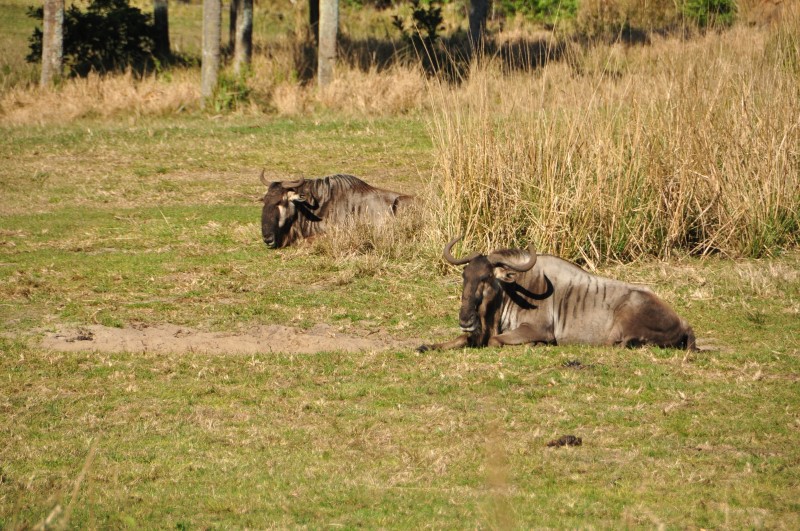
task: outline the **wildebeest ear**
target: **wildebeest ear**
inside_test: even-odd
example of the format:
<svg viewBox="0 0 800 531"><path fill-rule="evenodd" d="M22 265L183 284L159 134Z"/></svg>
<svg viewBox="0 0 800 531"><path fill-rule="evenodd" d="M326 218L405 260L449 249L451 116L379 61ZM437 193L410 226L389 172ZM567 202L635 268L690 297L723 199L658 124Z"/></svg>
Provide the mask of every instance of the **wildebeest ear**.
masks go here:
<svg viewBox="0 0 800 531"><path fill-rule="evenodd" d="M494 271L495 277L502 282L511 283L515 282L518 272L503 266L495 266Z"/></svg>
<svg viewBox="0 0 800 531"><path fill-rule="evenodd" d="M312 195L304 192L293 190L287 193L287 199L295 203L301 204L313 209L316 208L317 204L316 200Z"/></svg>

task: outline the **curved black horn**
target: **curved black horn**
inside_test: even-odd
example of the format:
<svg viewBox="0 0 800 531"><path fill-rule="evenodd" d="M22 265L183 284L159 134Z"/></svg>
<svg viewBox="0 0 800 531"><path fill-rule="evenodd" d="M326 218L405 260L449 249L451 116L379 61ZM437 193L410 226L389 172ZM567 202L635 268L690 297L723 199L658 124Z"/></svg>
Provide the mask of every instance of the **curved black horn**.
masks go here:
<svg viewBox="0 0 800 531"><path fill-rule="evenodd" d="M468 263L476 257L481 254L478 252L474 252L466 257L459 259L454 258L451 253L451 250L455 243L461 239L464 235L460 235L449 241L444 247L443 252L443 256L450 264L455 265L462 265Z"/></svg>
<svg viewBox="0 0 800 531"><path fill-rule="evenodd" d="M508 268L518 272L524 272L530 270L535 264L537 260L537 255L533 243L531 242L528 247L528 251L530 258L527 262L521 265L515 265L508 262L506 257L498 256L495 253L489 254L488 259L492 264L496 265L500 264Z"/></svg>
<svg viewBox="0 0 800 531"><path fill-rule="evenodd" d="M259 178L260 182L266 186L269 187L270 183L267 182L265 178L265 171L263 168Z"/></svg>
<svg viewBox="0 0 800 531"><path fill-rule="evenodd" d="M286 189L290 189L295 188L299 186L305 182L305 178L301 177L300 179L291 181L285 181L281 182L281 186Z"/></svg>

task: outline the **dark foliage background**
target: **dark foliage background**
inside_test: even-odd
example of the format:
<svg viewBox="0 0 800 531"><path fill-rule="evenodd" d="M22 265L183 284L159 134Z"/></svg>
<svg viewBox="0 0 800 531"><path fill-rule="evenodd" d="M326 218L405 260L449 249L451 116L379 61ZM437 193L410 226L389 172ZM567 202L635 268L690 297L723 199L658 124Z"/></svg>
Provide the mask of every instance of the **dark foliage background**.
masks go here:
<svg viewBox="0 0 800 531"><path fill-rule="evenodd" d="M91 71L104 72L124 69L129 67L141 71L153 66L154 34L152 16L129 4L128 0L93 0L85 12L74 5L65 10L64 27L64 62L71 76L87 76ZM42 55L42 30L37 27L29 39L30 52L25 59L30 62L40 62ZM28 15L38 20L43 20L43 8L28 7Z"/></svg>

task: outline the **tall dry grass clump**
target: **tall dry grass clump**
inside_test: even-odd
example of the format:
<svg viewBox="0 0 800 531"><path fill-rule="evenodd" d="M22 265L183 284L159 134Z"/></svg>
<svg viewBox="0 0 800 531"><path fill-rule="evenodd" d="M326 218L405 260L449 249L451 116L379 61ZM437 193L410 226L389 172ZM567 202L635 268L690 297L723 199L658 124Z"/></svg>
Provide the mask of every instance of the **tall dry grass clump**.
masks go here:
<svg viewBox="0 0 800 531"><path fill-rule="evenodd" d="M477 65L461 90L455 95L436 85L430 90L437 109L431 122L437 162L432 185L433 204L437 206L434 238L441 242L456 234L467 233L467 245L484 249L501 246L524 246L531 240L542 250L591 263L607 259L629 260L647 256L665 257L675 253L704 254L718 252L734 256L763 256L800 242L800 71L796 66L799 25L796 18L778 27L736 28L724 33L711 32L695 40L662 39L647 47L604 46L573 50L569 61L545 66L537 76L500 77L495 61Z"/></svg>
<svg viewBox="0 0 800 531"><path fill-rule="evenodd" d="M86 117L100 117L105 118L122 115L167 115L198 108L199 102L199 86L191 72L185 71L175 71L168 81L156 75L136 76L129 71L123 74L103 76L92 74L85 78L77 78L68 80L58 87L41 88L32 86L23 86L12 88L0 97L0 117L5 125L60 123Z"/></svg>
<svg viewBox="0 0 800 531"><path fill-rule="evenodd" d="M398 116L416 111L428 104L425 92L425 74L419 66L398 63L380 70L375 67L364 69L341 62L330 86L320 91L313 80L306 81L298 77L298 73L309 66L304 62L306 41L290 35L281 37L260 48L253 58L252 68L244 78L237 78L226 68L220 74L220 84L208 110L212 112L241 112L301 116L324 110L331 110L343 115L376 116ZM83 118L105 118L125 116L167 116L200 109L199 73L196 68L176 68L164 74L137 75L132 73L91 74L86 78L69 79L56 87L42 88L31 84L12 87L0 95L0 119L4 125L63 123Z"/></svg>
<svg viewBox="0 0 800 531"><path fill-rule="evenodd" d="M375 67L365 71L340 65L331 84L323 89L319 89L316 85L303 85L288 80L276 85L270 97L270 104L279 115L301 115L324 109L334 110L338 113L365 116L398 116L419 110L427 103L424 74L420 67L397 65L379 72Z"/></svg>
<svg viewBox="0 0 800 531"><path fill-rule="evenodd" d="M425 247L419 245L421 239L420 235L432 224L429 218L430 211L425 201L415 200L404 205L395 216L388 217L378 222L352 219L342 224L329 227L324 237L312 239L311 247L315 253L332 258L336 262L362 257L368 257L385 266L390 263L422 263L427 264L438 257L440 249L433 249L432 256ZM423 256L427 260L418 260Z"/></svg>

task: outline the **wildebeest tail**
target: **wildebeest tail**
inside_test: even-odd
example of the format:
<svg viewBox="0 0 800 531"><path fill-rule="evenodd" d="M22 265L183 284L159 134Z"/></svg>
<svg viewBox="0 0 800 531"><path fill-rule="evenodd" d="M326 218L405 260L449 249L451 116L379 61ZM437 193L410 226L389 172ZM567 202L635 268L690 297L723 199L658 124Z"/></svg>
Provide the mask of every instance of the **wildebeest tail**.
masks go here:
<svg viewBox="0 0 800 531"><path fill-rule="evenodd" d="M698 350L696 344L696 340L695 335L691 326L685 325L685 334L681 342L681 347L687 350L695 351Z"/></svg>

